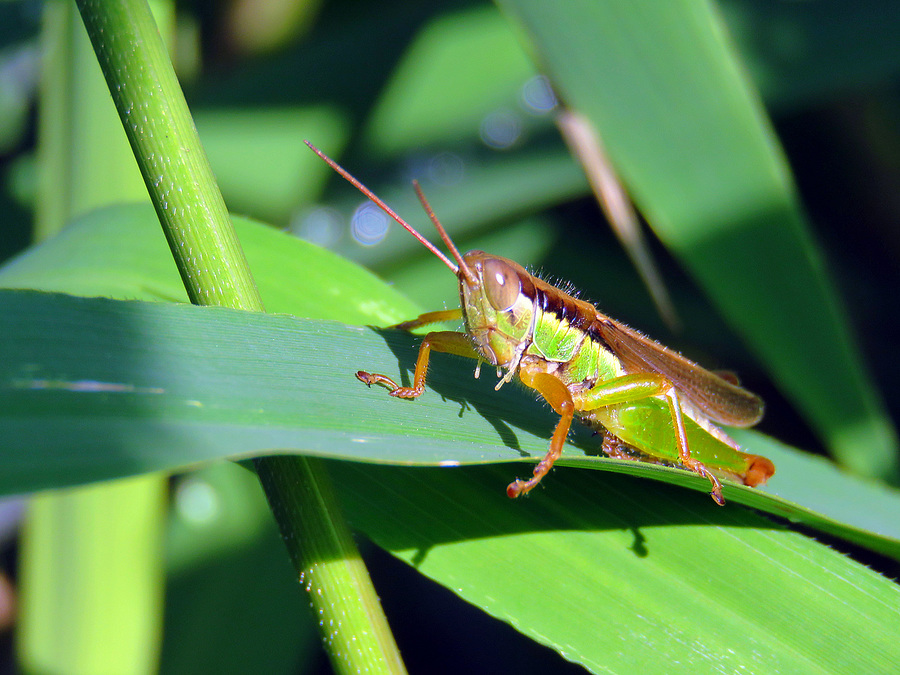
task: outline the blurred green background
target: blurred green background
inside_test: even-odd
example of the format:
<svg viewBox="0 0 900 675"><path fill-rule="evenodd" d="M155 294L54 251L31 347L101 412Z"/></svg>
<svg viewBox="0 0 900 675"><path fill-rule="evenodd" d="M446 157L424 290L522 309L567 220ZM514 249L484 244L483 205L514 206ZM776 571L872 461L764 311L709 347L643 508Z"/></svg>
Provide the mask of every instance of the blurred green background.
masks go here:
<svg viewBox="0 0 900 675"><path fill-rule="evenodd" d="M889 421L900 419L900 399L891 388L900 375L900 320L894 310L900 282L900 49L900 4L887 1L790 3L726 0L711 5L725 32L719 36L748 80L747 101L762 103L733 126L774 133L774 174L789 166L800 198L795 220L772 228L788 234L799 221L798 258L787 257L776 239L755 238L761 249L743 249L733 240L723 249L689 253L678 219L740 221L729 209L768 209L748 201L755 191L701 181L696 189L711 198L691 213L678 199L654 192L654 169L680 179L716 152L716 129L678 125L679 116L697 120L697 112L678 103L693 84L676 78L657 83L654 63L624 56L631 47L687 17L637 15L576 32L561 32L563 42L593 38L609 50L607 84L620 100L642 101L615 110L598 89L596 101L578 87L587 66L559 55L565 47L540 34L541 8L526 2L308 2L236 0L228 3L182 2L174 6L173 59L228 207L333 250L374 270L427 310L456 304L455 280L409 237L374 217L351 219L363 200L302 146L308 137L428 234L409 183L417 177L461 249L482 248L513 259L551 279L569 281L602 310L713 367L731 368L768 403L761 431L796 447L836 457L844 466L890 481L897 475ZM164 672L328 672L308 620L295 609L305 603L251 474L230 465L172 480L167 498L165 635L161 659ZM581 671L373 546L366 557L411 672ZM36 148L51 133L37 121L42 55L47 56L45 2L0 2L0 261L12 257L44 234L52 217L37 199L42 172ZM660 320L648 293L609 227L556 127L557 95L593 115L617 167L657 234L647 238L684 329L674 334ZM858 345L861 365L822 358L815 381L782 370L790 358L766 349L796 329L809 353L831 354L832 331ZM715 263L759 278L760 293L750 333L738 320L750 312ZM653 98L672 122L669 161L641 160L642 152L660 158L647 127L659 128ZM843 384L846 379L860 385L869 403L850 413L845 427L821 399L859 398ZM806 296L800 282L779 277L791 267L827 273L823 295ZM11 516L4 546L6 576L16 580L15 518ZM806 329L806 316L831 312L839 328ZM221 602L223 589L235 594L214 615L205 610L204 592ZM729 92L712 90L704 109L733 105ZM91 185L75 185L82 209L91 209ZM10 617L4 636L4 662L12 668ZM247 624L261 627L251 641L240 638ZM216 648L198 651L205 631ZM89 73L89 58L72 72Z"/></svg>

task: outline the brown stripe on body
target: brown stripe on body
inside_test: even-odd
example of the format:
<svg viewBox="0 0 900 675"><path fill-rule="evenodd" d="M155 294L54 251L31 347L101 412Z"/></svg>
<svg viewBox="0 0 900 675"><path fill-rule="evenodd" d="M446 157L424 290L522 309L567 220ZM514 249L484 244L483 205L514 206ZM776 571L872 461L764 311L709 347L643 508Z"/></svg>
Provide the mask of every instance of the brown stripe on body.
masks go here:
<svg viewBox="0 0 900 675"><path fill-rule="evenodd" d="M574 327L584 332L591 341L598 343L607 350L613 351L601 332L599 321L602 316L594 306L587 302L576 298L531 275L525 273L520 275L523 293L527 293L535 300L535 304L543 311L552 312L557 318L567 321Z"/></svg>
<svg viewBox="0 0 900 675"><path fill-rule="evenodd" d="M588 303L577 299L540 279L526 273L519 276L522 284L522 291L534 299L536 306L543 311L552 313L561 320L580 330L586 331L596 317L596 309Z"/></svg>

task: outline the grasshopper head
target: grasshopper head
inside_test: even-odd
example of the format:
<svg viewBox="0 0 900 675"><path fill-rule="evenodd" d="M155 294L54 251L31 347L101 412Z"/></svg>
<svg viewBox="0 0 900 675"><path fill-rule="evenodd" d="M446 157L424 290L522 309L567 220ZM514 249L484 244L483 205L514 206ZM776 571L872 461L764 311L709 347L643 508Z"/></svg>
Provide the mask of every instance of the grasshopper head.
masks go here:
<svg viewBox="0 0 900 675"><path fill-rule="evenodd" d="M467 331L485 360L496 366L509 366L515 364L521 352L521 345L531 331L534 315L534 287L529 274L518 263L474 249L463 256L458 273L461 305Z"/></svg>

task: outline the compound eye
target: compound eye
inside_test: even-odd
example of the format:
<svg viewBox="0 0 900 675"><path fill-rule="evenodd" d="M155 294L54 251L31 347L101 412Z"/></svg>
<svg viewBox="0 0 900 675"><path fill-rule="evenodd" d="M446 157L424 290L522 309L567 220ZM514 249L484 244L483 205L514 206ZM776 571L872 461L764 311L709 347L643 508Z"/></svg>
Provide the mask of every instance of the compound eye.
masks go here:
<svg viewBox="0 0 900 675"><path fill-rule="evenodd" d="M499 311L505 311L511 308L518 298L521 286L517 272L503 261L496 259L488 259L483 264L483 279L486 296L492 307Z"/></svg>

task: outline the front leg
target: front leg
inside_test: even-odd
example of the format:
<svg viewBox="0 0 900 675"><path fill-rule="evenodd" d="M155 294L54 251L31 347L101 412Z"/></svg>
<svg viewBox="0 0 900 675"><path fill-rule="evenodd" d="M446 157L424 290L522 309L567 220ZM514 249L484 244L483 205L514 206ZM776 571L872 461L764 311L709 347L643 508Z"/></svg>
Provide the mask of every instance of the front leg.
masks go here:
<svg viewBox="0 0 900 675"><path fill-rule="evenodd" d="M447 310L441 310L420 314L417 318L396 324L393 328L407 331L411 331L423 326L442 322L457 321L462 318L462 312L461 308Z"/></svg>
<svg viewBox="0 0 900 675"><path fill-rule="evenodd" d="M368 385L379 384L388 388L391 396L407 399L414 399L424 393L426 375L432 350L440 352L450 353L471 358L480 358L467 334L448 331L430 332L424 337L420 347L414 373L413 387L402 387L389 377L385 375L363 371L358 371L356 375L358 379Z"/></svg>

